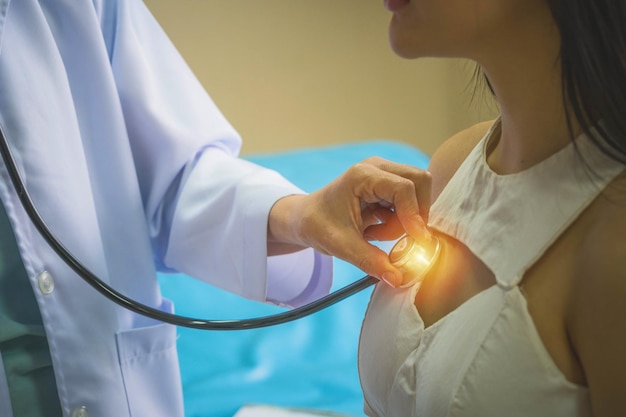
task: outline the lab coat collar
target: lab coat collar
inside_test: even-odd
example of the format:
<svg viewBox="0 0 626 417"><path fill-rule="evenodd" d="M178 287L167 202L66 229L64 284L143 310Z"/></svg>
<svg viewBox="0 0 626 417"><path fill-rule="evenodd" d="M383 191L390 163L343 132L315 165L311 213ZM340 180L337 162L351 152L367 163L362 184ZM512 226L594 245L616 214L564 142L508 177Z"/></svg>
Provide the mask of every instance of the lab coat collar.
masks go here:
<svg viewBox="0 0 626 417"><path fill-rule="evenodd" d="M8 10L10 2L10 0L0 0L0 55L2 52L2 46L3 42L2 41L4 33L4 29Z"/></svg>

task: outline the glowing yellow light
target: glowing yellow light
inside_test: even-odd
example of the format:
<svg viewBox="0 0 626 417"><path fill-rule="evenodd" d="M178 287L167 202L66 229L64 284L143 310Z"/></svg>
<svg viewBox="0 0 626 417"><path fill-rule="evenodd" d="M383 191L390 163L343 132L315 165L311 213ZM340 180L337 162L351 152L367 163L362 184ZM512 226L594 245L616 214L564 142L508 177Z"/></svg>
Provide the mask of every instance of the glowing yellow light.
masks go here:
<svg viewBox="0 0 626 417"><path fill-rule="evenodd" d="M389 254L392 264L402 271L404 275L404 283L399 287L408 287L413 285L422 280L439 255L440 247L439 239L434 235L429 239L419 243L409 236L405 235L394 245Z"/></svg>

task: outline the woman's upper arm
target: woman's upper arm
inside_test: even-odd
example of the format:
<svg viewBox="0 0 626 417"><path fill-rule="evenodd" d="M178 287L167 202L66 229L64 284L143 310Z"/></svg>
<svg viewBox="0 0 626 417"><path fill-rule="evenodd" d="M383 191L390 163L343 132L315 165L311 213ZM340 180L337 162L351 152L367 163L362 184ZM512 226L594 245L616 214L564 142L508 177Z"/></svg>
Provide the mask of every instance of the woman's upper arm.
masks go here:
<svg viewBox="0 0 626 417"><path fill-rule="evenodd" d="M626 391L626 227L625 204L612 202L613 206L607 216L588 233L583 246L580 264L573 281L573 290L570 302L568 331L574 349L582 365L591 397L593 416L616 415L617 410L624 410L624 395Z"/></svg>

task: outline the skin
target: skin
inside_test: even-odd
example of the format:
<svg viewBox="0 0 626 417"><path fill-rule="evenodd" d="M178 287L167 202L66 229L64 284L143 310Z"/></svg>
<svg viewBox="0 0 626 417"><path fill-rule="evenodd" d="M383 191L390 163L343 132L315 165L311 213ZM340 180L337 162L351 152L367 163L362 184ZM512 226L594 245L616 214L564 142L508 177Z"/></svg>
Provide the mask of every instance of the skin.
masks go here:
<svg viewBox="0 0 626 417"><path fill-rule="evenodd" d="M411 2L393 15L390 27L390 42L395 52L408 59L426 56L463 57L476 61L486 73L495 92L501 112L501 135L489 152L487 162L494 171L504 175L523 171L548 157L569 143L570 137L565 120L566 109L562 103L560 70L558 58L560 37L544 0L421 0ZM557 366L569 381L589 387L593 416L611 416L623 409L623 394L626 389L626 295L626 179L622 174L609 185L524 276L521 287L528 302L528 309L544 345ZM415 303L427 326L444 317L466 300L496 283L492 272L461 243L449 236L441 236L443 246L441 259L418 292ZM469 152L488 130L489 121L457 134L444 143L431 159L433 202Z"/></svg>

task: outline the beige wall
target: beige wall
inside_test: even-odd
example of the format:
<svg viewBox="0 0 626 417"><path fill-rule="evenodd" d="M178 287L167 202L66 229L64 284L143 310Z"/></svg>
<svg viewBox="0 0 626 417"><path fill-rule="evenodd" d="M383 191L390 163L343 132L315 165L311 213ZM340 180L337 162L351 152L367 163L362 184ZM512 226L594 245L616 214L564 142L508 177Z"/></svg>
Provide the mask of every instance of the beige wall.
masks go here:
<svg viewBox="0 0 626 417"><path fill-rule="evenodd" d="M429 59L410 61L400 59L391 52L387 40L387 28L390 17L379 0L145 0L148 5L220 108L244 137L243 153L266 152L371 139L390 138L411 143L431 154L440 142L455 132L494 112L483 106L480 111L470 110L471 78L469 64L455 60Z"/></svg>

